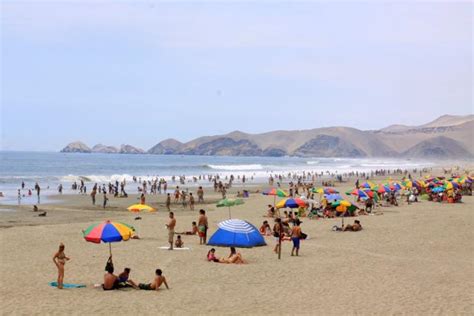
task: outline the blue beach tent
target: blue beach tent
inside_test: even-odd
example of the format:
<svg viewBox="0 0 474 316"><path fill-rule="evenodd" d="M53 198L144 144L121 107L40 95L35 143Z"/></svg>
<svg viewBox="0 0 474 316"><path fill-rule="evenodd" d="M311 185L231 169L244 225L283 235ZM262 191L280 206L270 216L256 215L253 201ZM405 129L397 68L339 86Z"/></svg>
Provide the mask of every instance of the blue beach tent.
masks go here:
<svg viewBox="0 0 474 316"><path fill-rule="evenodd" d="M249 222L238 219L229 219L218 223L218 229L209 240L207 244L212 246L235 247L249 248L253 247L266 245L266 242L256 227L249 223Z"/></svg>

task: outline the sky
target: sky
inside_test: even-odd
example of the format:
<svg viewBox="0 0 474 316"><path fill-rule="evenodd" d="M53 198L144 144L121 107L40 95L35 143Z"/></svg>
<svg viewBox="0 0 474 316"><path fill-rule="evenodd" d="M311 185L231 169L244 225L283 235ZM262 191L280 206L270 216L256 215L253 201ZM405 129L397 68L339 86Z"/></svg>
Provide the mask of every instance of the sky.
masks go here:
<svg viewBox="0 0 474 316"><path fill-rule="evenodd" d="M109 145L132 144L146 150L167 137L187 141L200 136L222 134L236 130L253 133L281 130L307 129L328 126L349 126L361 129L377 129L393 124L420 125L445 114L473 114L473 4L469 2L337 2L319 1L291 2L269 1L202 2L166 1L42 1L2 0L1 5L1 75L0 150L58 151L71 141L81 140L90 146L100 143Z"/></svg>

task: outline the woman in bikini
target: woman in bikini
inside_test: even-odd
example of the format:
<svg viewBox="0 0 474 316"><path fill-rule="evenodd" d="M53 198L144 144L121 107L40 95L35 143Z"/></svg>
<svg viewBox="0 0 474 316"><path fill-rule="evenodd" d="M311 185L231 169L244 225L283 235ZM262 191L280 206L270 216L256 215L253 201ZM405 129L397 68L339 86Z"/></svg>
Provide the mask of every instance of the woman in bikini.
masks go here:
<svg viewBox="0 0 474 316"><path fill-rule="evenodd" d="M67 261L71 259L64 254L65 245L62 243L60 243L58 253L57 251L53 257L53 261L57 267L58 269L58 274L57 285L58 289L62 289L63 287L64 273L64 266L66 262Z"/></svg>
<svg viewBox="0 0 474 316"><path fill-rule="evenodd" d="M221 263L234 264L241 264L245 263L240 253L238 253L234 247L231 247L230 250L231 251L229 256L227 257L229 258L222 258L218 261Z"/></svg>

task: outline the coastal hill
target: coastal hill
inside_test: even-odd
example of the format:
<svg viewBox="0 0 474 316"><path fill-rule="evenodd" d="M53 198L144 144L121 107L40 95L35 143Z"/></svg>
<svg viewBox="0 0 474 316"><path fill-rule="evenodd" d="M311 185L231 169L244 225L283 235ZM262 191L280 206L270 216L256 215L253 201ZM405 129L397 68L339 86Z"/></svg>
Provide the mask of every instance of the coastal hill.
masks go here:
<svg viewBox="0 0 474 316"><path fill-rule="evenodd" d="M182 143L174 139L168 139L160 142L146 152L150 154L253 156L287 156L341 157L421 157L439 159L449 158L460 159L470 159L474 157L474 115L459 116L449 115L444 115L433 121L419 126L393 125L374 131L365 131L348 127L329 127L306 130L284 131L275 131L259 134L252 134L236 131L224 135L206 136ZM65 147L61 152L99 152L144 153L139 149L133 150L132 146L115 151L110 146L96 145L91 149L81 142L74 142Z"/></svg>

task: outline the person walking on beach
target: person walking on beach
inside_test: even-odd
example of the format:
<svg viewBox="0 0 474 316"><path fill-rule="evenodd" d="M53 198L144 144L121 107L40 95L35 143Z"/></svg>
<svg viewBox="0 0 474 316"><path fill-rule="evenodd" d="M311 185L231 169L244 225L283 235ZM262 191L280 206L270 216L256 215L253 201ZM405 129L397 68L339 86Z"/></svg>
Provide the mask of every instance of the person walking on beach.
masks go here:
<svg viewBox="0 0 474 316"><path fill-rule="evenodd" d="M204 214L206 214L205 210L201 209L199 212L200 214L198 220L198 232L200 240L200 245L204 244L205 246L207 238L208 220L207 216Z"/></svg>
<svg viewBox="0 0 474 316"><path fill-rule="evenodd" d="M203 186L200 186L197 191L198 199L198 203L204 203L204 191L202 187Z"/></svg>
<svg viewBox="0 0 474 316"><path fill-rule="evenodd" d="M300 221L297 219L294 223L294 225L291 232L291 238L293 243L293 247L291 252L291 256L294 256L295 249L296 251L296 256L300 255L299 254L300 244L301 234Z"/></svg>
<svg viewBox="0 0 474 316"><path fill-rule="evenodd" d="M57 284L58 289L63 289L64 271L65 262L70 260L70 258L66 256L64 252L65 246L63 243L60 243L59 248L59 250L55 253L53 257L53 261L58 269L58 273Z"/></svg>
<svg viewBox="0 0 474 316"><path fill-rule="evenodd" d="M167 193L166 202L166 207L169 212L171 211L170 208L171 202L171 198L170 193Z"/></svg>
<svg viewBox="0 0 474 316"><path fill-rule="evenodd" d="M90 195L91 195L92 203L92 205L95 205L96 201L97 187L98 186L94 186Z"/></svg>
<svg viewBox="0 0 474 316"><path fill-rule="evenodd" d="M193 194L191 193L190 192L189 196L190 210L193 211L194 211L195 200Z"/></svg>
<svg viewBox="0 0 474 316"><path fill-rule="evenodd" d="M108 199L106 191L104 191L103 194L103 207L105 210L107 203Z"/></svg>
<svg viewBox="0 0 474 316"><path fill-rule="evenodd" d="M166 226L168 230L168 241L170 245L171 246L167 249L169 250L173 250L174 236L174 231L176 224L176 219L174 218L174 214L175 213L171 212L169 214L169 221L167 225L166 223Z"/></svg>
<svg viewBox="0 0 474 316"><path fill-rule="evenodd" d="M38 183L35 184L35 189L37 193L38 203L40 202L40 193L41 189Z"/></svg>

